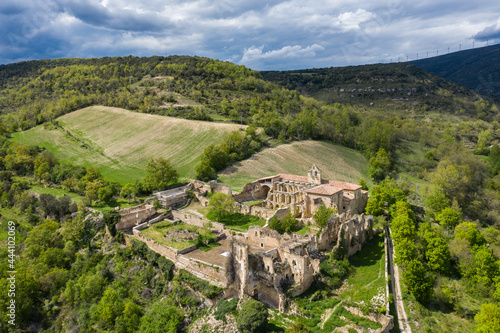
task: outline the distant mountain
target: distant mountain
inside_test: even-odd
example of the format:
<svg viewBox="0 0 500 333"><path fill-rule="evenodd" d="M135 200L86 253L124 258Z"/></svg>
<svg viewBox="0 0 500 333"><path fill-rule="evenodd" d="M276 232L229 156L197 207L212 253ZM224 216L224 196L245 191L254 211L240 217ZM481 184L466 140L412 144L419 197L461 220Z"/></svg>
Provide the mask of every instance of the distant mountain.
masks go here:
<svg viewBox="0 0 500 333"><path fill-rule="evenodd" d="M435 57L414 61L412 63L427 71L434 73L439 76L463 86L477 91L483 94L493 95L497 101L500 97L500 44L473 49L465 50Z"/></svg>
<svg viewBox="0 0 500 333"><path fill-rule="evenodd" d="M338 103L351 105L355 108L377 110L384 112L394 112L400 114L411 114L433 112L472 116L476 118L489 119L495 112L489 108L490 103L484 100L474 91L444 79L411 63L382 64L287 71L272 71L260 72L264 79L281 85L288 89L296 89L303 95L325 101L330 104Z"/></svg>

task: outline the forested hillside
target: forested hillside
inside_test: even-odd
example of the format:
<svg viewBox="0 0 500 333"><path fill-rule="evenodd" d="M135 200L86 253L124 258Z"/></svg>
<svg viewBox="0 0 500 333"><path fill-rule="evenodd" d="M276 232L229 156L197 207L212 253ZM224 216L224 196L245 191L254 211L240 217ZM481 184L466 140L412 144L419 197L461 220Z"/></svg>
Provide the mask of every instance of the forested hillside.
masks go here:
<svg viewBox="0 0 500 333"><path fill-rule="evenodd" d="M465 50L435 57L413 61L412 63L425 70L433 73L452 82L491 96L497 100L500 98L500 45L495 45L473 49Z"/></svg>
<svg viewBox="0 0 500 333"><path fill-rule="evenodd" d="M390 63L369 65L275 72L262 72L263 78L281 85L289 89L296 89L303 95L326 101L331 104L336 103L346 104L356 108L374 110L406 117L420 117L435 113L467 116L487 120L491 120L498 111L496 107L492 107L492 103L482 98L475 92L427 72L410 63Z"/></svg>
<svg viewBox="0 0 500 333"><path fill-rule="evenodd" d="M0 240L6 246L9 234L8 221L14 221L16 247L1 246L0 294L8 294L7 263L15 250L17 277L17 325L24 331L83 332L188 331L196 319L219 318L216 325L203 324L202 333L225 327L225 315L238 325L257 309L237 308L237 302L219 301L211 308L208 299L216 300L222 290L181 271L173 275L173 264L140 243L126 244L123 234L113 229L118 217L114 207L127 207L139 203L152 192L177 183L180 175L194 174L201 179L213 179L229 165L233 172L241 166L236 163L252 156L255 152L284 143L308 139L328 141L313 153L317 156L334 144L356 149L370 162L367 176L373 181L366 213L375 215L376 228L391 227L404 285L404 297L414 332L443 331L457 326L471 331L476 324L489 326L488 318L497 318L500 296L500 241L500 118L497 105L468 90L433 76L410 64L378 65L262 74L241 66L205 58L172 56L143 58L135 57L36 61L0 66L0 210L2 225ZM148 133L147 128L164 122L145 114L134 116L123 110L106 115L106 123L125 127L121 113L143 128L140 141L133 130L124 135L118 129L99 129L99 112L65 114L93 105L125 108L137 112L214 122L243 123L247 128L231 131L217 139L173 133L177 140L158 146L158 156L136 165L141 176L127 182L127 171L120 175L120 185L98 171L88 152L104 153L104 140L124 140L120 149L161 136L161 128ZM314 308L315 303L327 308L342 301L353 305L350 291L343 296L332 291L348 277L369 268L347 260L338 260L333 256L322 264L322 275L309 295L291 301L308 309L303 315L275 316L271 332L323 332L333 326L331 319L324 330L317 325L324 320ZM68 140L67 155L75 151L87 153L56 157L50 152L58 143L50 142L41 148L28 139L54 132ZM272 149L254 162L262 170L277 171ZM191 158L189 163L170 161L165 159L167 149L177 149ZM379 248L376 258L376 276L384 261ZM7 298L0 298L0 315L6 316ZM330 167L353 168L358 163L354 161ZM124 149L119 157L139 159ZM1 322L0 331L10 331L6 322ZM207 148L198 148L200 141L207 142ZM112 166L118 169L122 166L117 159ZM356 161L365 160L356 152ZM146 144L135 150L147 149Z"/></svg>

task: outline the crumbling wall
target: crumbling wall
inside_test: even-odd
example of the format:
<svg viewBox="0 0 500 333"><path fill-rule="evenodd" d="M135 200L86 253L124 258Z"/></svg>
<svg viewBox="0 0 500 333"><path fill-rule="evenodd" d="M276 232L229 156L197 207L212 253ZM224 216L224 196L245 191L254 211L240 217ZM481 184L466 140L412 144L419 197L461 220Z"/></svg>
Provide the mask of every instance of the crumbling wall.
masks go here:
<svg viewBox="0 0 500 333"><path fill-rule="evenodd" d="M275 215L277 211L273 209L264 207L256 206L250 206L237 202L233 204L234 211L244 214L256 216L263 219L268 219ZM288 213L288 208L282 208L287 210Z"/></svg>
<svg viewBox="0 0 500 333"><path fill-rule="evenodd" d="M392 328L394 327L393 316L389 315L385 315L378 313L370 313L366 315L359 309L352 307L344 306L344 308L353 314L360 317L366 318L372 321L379 323L383 327L375 330L371 330L371 332L378 333L389 333Z"/></svg>
<svg viewBox="0 0 500 333"><path fill-rule="evenodd" d="M222 184L212 180L212 181L209 182L210 190L211 192L218 193L223 193L227 195L232 195L232 191L230 186Z"/></svg>
<svg viewBox="0 0 500 333"><path fill-rule="evenodd" d="M198 259L190 258L184 255L184 254L196 249L195 246L180 251L158 243L145 235L140 231L148 227L145 223L141 225L133 228L133 234L135 238L145 243L149 248L174 262L176 269L184 269L198 277L221 287L227 287L228 283L225 267L220 266L202 261Z"/></svg>
<svg viewBox="0 0 500 333"><path fill-rule="evenodd" d="M237 202L251 201L256 200L263 200L267 198L268 193L270 189L270 183L263 185L257 181L258 182L247 183L239 194L235 195L234 198Z"/></svg>
<svg viewBox="0 0 500 333"><path fill-rule="evenodd" d="M184 223L196 226L203 228L209 223L213 226L212 227L211 229L216 231L218 232L222 232L226 229L225 228L224 224L217 222L212 221L207 219L196 216L182 211L178 211L174 210L172 213L174 219L183 221Z"/></svg>
<svg viewBox="0 0 500 333"><path fill-rule="evenodd" d="M116 223L116 229L119 230L127 229L136 225L140 224L150 217L155 214L155 209L153 205L143 204L125 209L122 209L119 213L121 216L120 222Z"/></svg>
<svg viewBox="0 0 500 333"><path fill-rule="evenodd" d="M277 232L273 230L261 227L253 226L249 228L245 242L251 246L255 247L259 247L272 248L278 247L282 240L282 236ZM263 244L265 246L260 246Z"/></svg>
<svg viewBox="0 0 500 333"><path fill-rule="evenodd" d="M353 217L346 222L341 224L338 235L337 242L337 246L342 249L343 255L348 257L360 250L362 246L365 242L373 237L373 217L362 214Z"/></svg>

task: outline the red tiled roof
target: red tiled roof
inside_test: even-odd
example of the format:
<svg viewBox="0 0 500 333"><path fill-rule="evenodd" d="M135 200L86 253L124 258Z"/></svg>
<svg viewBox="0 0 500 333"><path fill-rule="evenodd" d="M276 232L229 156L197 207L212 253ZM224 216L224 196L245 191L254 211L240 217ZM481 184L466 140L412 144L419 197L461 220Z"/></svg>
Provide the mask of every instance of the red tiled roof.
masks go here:
<svg viewBox="0 0 500 333"><path fill-rule="evenodd" d="M278 176L282 178L284 180L296 181L301 182L307 182L309 181L307 176L301 176L286 174L279 174Z"/></svg>
<svg viewBox="0 0 500 333"><path fill-rule="evenodd" d="M353 191L360 189L361 187L360 185L349 183L348 182L334 181L322 179L322 184L331 186L339 188L344 190ZM270 176L258 179L257 181L268 180L279 178L281 178L284 180L294 181L301 182L309 182L309 178L306 176L302 176L287 174L277 174L279 175Z"/></svg>
<svg viewBox="0 0 500 333"><path fill-rule="evenodd" d="M275 176L262 177L264 178L257 179L257 181L268 180L277 178L281 175L273 175Z"/></svg>
<svg viewBox="0 0 500 333"><path fill-rule="evenodd" d="M326 185L319 185L313 188L306 190L306 193L314 194L319 195L326 195L330 196L337 193L342 191L342 189L334 186Z"/></svg>
<svg viewBox="0 0 500 333"><path fill-rule="evenodd" d="M341 188L345 190L354 191L359 189L362 187L359 185L346 182L322 180L322 184L324 182L327 184Z"/></svg>

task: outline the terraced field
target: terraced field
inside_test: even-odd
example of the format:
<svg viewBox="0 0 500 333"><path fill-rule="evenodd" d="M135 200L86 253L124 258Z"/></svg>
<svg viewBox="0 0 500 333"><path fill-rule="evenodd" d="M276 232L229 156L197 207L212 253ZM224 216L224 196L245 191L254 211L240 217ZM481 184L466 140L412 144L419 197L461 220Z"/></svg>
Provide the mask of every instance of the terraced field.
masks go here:
<svg viewBox="0 0 500 333"><path fill-rule="evenodd" d="M306 176L308 170L312 164L316 164L322 171L322 178L332 180L346 181L358 184L359 178L363 178L371 185L368 173L369 167L367 159L357 151L326 142L316 141L307 141L294 142L290 144L281 145L275 148L270 148L256 154L252 157L235 165L225 169L220 175L222 182L231 186L235 190L239 190L248 182L263 177L273 175L280 173L286 173Z"/></svg>
<svg viewBox="0 0 500 333"><path fill-rule="evenodd" d="M57 118L63 129L40 125L27 131L15 133L14 140L27 144L37 145L47 148L61 161L86 166L95 165L106 178L123 184L134 181L143 177L145 167L149 159L153 157L161 157L168 158L184 179L193 178L195 174L194 168L198 164L203 151L209 144L220 144L224 135L242 127L235 124L226 124L211 122L196 121L138 113L116 108L100 106L92 106Z"/></svg>

